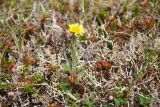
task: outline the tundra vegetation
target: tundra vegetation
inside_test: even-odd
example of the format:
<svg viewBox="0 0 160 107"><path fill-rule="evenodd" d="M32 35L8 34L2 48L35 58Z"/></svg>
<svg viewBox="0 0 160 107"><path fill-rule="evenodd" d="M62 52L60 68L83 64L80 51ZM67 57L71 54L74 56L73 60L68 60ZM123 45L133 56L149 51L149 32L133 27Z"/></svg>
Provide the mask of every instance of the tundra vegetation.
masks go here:
<svg viewBox="0 0 160 107"><path fill-rule="evenodd" d="M2 107L86 107L160 107L160 0L0 0L0 103Z"/></svg>

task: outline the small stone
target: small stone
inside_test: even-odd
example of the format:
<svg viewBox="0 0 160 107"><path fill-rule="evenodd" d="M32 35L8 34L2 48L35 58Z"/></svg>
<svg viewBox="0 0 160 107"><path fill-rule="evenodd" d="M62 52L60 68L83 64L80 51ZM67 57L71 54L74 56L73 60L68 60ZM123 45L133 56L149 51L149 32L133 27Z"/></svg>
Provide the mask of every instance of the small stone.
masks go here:
<svg viewBox="0 0 160 107"><path fill-rule="evenodd" d="M11 92L8 92L8 96L14 96L14 92L13 91L9 91Z"/></svg>
<svg viewBox="0 0 160 107"><path fill-rule="evenodd" d="M109 98L109 100L113 100L114 98L114 96L110 95Z"/></svg>

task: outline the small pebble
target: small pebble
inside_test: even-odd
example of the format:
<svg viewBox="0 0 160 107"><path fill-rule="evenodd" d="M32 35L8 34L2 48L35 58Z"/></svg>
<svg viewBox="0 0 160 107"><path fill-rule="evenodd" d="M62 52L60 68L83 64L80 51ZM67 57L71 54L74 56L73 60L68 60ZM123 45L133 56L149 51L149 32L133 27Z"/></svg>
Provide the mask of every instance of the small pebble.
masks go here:
<svg viewBox="0 0 160 107"><path fill-rule="evenodd" d="M109 100L113 100L114 98L111 94L109 97Z"/></svg>
<svg viewBox="0 0 160 107"><path fill-rule="evenodd" d="M9 91L8 94L8 96L14 96L14 92L13 91Z"/></svg>

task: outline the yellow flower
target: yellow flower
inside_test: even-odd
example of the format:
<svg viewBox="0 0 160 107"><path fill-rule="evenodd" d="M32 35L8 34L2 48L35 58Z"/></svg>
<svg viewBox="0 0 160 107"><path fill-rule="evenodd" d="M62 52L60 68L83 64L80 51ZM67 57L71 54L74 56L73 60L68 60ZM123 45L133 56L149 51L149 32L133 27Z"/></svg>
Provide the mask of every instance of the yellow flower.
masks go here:
<svg viewBox="0 0 160 107"><path fill-rule="evenodd" d="M70 24L69 27L69 31L75 34L75 36L80 35L78 34L83 34L85 31L84 27L82 27L84 26L77 23L74 24Z"/></svg>

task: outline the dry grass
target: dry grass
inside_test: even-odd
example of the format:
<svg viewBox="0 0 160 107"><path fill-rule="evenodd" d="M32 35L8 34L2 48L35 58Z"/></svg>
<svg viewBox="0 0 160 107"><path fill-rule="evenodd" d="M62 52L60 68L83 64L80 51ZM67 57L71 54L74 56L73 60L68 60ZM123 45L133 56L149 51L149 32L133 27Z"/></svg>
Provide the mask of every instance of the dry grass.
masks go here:
<svg viewBox="0 0 160 107"><path fill-rule="evenodd" d="M72 3L71 7L66 1L60 0L19 0L5 1L1 0L0 3L1 8L0 13L0 72L0 102L3 107L13 106L24 107L31 107L35 106L44 107L104 107L120 106L137 107L141 106L160 107L160 52L160 28L160 4L159 0L105 0L84 0L84 8L83 5L83 0L76 3ZM68 30L68 25L77 22L83 24L86 30L86 32L83 39L78 46L78 59L77 72L82 72L73 75L67 70L69 66L64 65L71 57L69 47L72 35Z"/></svg>

